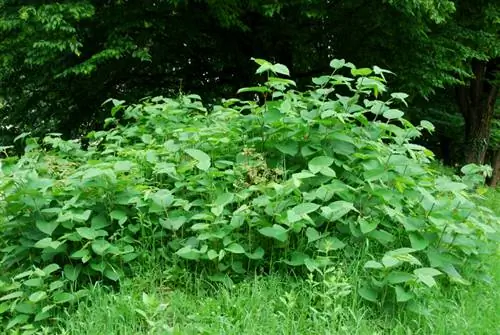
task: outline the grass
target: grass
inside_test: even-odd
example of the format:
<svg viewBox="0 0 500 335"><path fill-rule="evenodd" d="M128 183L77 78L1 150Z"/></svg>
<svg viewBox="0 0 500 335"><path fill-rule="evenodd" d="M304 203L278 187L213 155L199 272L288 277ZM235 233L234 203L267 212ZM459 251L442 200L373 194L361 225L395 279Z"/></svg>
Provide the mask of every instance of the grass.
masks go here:
<svg viewBox="0 0 500 335"><path fill-rule="evenodd" d="M80 301L75 310L59 316L59 334L90 335L104 334L108 335L185 334L233 334L237 335L264 334L439 334L447 335L460 334L500 334L498 319L500 311L500 254L486 261L492 277L491 283L479 282L467 287L441 287L434 290L428 298L427 313L423 315L401 312L382 311L360 300L354 291L356 284L353 274L342 270L341 265L334 271L317 280L301 279L283 275L255 276L233 286L211 283L187 273L181 275L172 268L159 268L157 264L143 265L136 273L135 277L124 282L119 291L98 285L91 288L88 299ZM496 204L500 191L490 193L484 203L500 214L500 209Z"/></svg>

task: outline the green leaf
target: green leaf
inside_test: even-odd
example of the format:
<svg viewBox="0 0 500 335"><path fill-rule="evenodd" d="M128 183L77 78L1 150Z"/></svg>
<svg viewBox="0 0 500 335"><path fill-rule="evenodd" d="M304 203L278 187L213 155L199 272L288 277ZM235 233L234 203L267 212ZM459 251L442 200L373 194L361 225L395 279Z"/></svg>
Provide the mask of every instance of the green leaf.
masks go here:
<svg viewBox="0 0 500 335"><path fill-rule="evenodd" d="M374 230L367 235L372 238L373 238L379 242L384 245L386 245L394 241L394 236L386 231L384 230Z"/></svg>
<svg viewBox="0 0 500 335"><path fill-rule="evenodd" d="M78 278L81 270L81 266L77 266L69 265L69 264L64 266L64 276L71 281L76 281Z"/></svg>
<svg viewBox="0 0 500 335"><path fill-rule="evenodd" d="M375 219L371 218L360 218L362 217L358 218L358 222L360 227L360 229L363 234L367 234L376 229L378 225L378 223Z"/></svg>
<svg viewBox="0 0 500 335"><path fill-rule="evenodd" d="M371 287L366 285L363 286L358 289L358 294L364 299L373 302L377 302L378 294L378 292Z"/></svg>
<svg viewBox="0 0 500 335"><path fill-rule="evenodd" d="M105 240L101 239L97 240L94 240L91 245L92 249L97 255L102 256L105 254L106 250L108 250L111 246L111 244Z"/></svg>
<svg viewBox="0 0 500 335"><path fill-rule="evenodd" d="M289 70L285 65L277 63L277 64L272 65L272 66L271 70L276 73L288 76L290 76L290 74Z"/></svg>
<svg viewBox="0 0 500 335"><path fill-rule="evenodd" d="M235 254L244 254L245 252L244 248L239 244L237 243L233 243L231 244L225 248L225 250Z"/></svg>
<svg viewBox="0 0 500 335"><path fill-rule="evenodd" d="M263 234L262 235L276 239L282 242L286 241L288 237L287 234L287 230L281 226L276 224L275 224L271 227L266 227L259 229L259 233Z"/></svg>
<svg viewBox="0 0 500 335"><path fill-rule="evenodd" d="M211 161L209 156L204 152L200 150L196 149L185 149L184 152L199 162L196 165L199 169L204 171L208 171L211 165Z"/></svg>
<svg viewBox="0 0 500 335"><path fill-rule="evenodd" d="M35 305L31 302L20 302L22 303L18 303L15 307L15 310L20 313L25 314L35 314L36 312L36 305Z"/></svg>
<svg viewBox="0 0 500 335"><path fill-rule="evenodd" d="M338 250L343 248L347 245L346 244L336 237L334 237L330 236L330 237L323 238L323 239L319 241L318 250L319 251L324 253L328 253L332 251Z"/></svg>
<svg viewBox="0 0 500 335"><path fill-rule="evenodd" d="M23 325L27 323L30 317L29 315L25 314L20 314L16 316L9 320L9 323L6 325L5 330L8 330L16 326L17 325Z"/></svg>
<svg viewBox="0 0 500 335"><path fill-rule="evenodd" d="M115 163L113 167L115 171L120 172L128 172L132 169L134 165L132 162L128 161L119 161Z"/></svg>
<svg viewBox="0 0 500 335"><path fill-rule="evenodd" d="M336 201L331 203L327 206L322 207L322 216L323 216L330 221L336 221L338 220L351 211L357 211L355 208L353 203L340 200L342 201Z"/></svg>
<svg viewBox="0 0 500 335"><path fill-rule="evenodd" d="M180 217L170 217L166 219L160 219L160 223L162 227L169 230L176 231L180 229L187 221L187 218L183 216L178 216Z"/></svg>
<svg viewBox="0 0 500 335"><path fill-rule="evenodd" d="M321 238L321 236L319 232L315 229L311 227L308 227L306 230L306 235L308 239L308 243L312 243L312 242L316 241Z"/></svg>
<svg viewBox="0 0 500 335"><path fill-rule="evenodd" d="M383 113L383 117L390 120L395 119L400 119L404 114L402 111L394 109L389 109Z"/></svg>
<svg viewBox="0 0 500 335"><path fill-rule="evenodd" d="M76 232L83 238L85 239L92 240L98 237L99 235L98 230L97 232L94 228L86 227L78 227L80 228L76 228Z"/></svg>
<svg viewBox="0 0 500 335"><path fill-rule="evenodd" d="M198 260L200 257L200 252L192 247L188 245L178 250L175 254L182 258L190 260Z"/></svg>
<svg viewBox="0 0 500 335"><path fill-rule="evenodd" d="M110 217L113 219L117 220L120 225L122 225L126 222L128 218L126 212L125 212L122 210L114 210L110 213ZM92 227L94 229L95 229L93 225Z"/></svg>
<svg viewBox="0 0 500 335"><path fill-rule="evenodd" d="M21 297L24 296L24 292L22 291L17 291L10 293L1 297L0 296L0 301L4 301L9 300L16 299Z"/></svg>
<svg viewBox="0 0 500 335"><path fill-rule="evenodd" d="M372 260L368 260L364 265L364 268L367 269L382 269L384 266L380 263Z"/></svg>
<svg viewBox="0 0 500 335"><path fill-rule="evenodd" d="M53 302L56 304L62 304L73 301L75 298L75 296L73 294L65 292L58 292L53 295Z"/></svg>
<svg viewBox="0 0 500 335"><path fill-rule="evenodd" d="M439 270L432 268L418 268L420 269L416 269L413 271L419 280L429 287L432 287L436 285L436 280L435 282L434 276L436 276L442 274Z"/></svg>
<svg viewBox="0 0 500 335"><path fill-rule="evenodd" d="M421 120L420 122L420 126L425 129L429 131L429 132L433 132L435 129L434 125L430 122L425 120Z"/></svg>
<svg viewBox="0 0 500 335"><path fill-rule="evenodd" d="M395 267L401 265L402 262L399 260L391 256L387 255L386 255L382 258L382 262L383 264L386 268L390 268Z"/></svg>
<svg viewBox="0 0 500 335"><path fill-rule="evenodd" d="M392 271L387 275L386 279L389 284L396 284L405 283L414 280L414 276L412 274L404 272L396 271Z"/></svg>
<svg viewBox="0 0 500 335"><path fill-rule="evenodd" d="M36 303L46 298L47 297L47 293L44 291L39 291L32 293L28 298L30 302Z"/></svg>
<svg viewBox="0 0 500 335"><path fill-rule="evenodd" d="M412 232L409 235L410 242L412 246L415 250L422 250L426 249L429 245L430 241L428 240L419 233Z"/></svg>
<svg viewBox="0 0 500 335"><path fill-rule="evenodd" d="M121 278L120 273L119 273L114 269L107 266L103 273L105 277L113 281L117 281Z"/></svg>
<svg viewBox="0 0 500 335"><path fill-rule="evenodd" d="M218 253L214 250L212 249L207 252L207 256L209 260L213 260L217 258L218 257Z"/></svg>
<svg viewBox="0 0 500 335"><path fill-rule="evenodd" d="M226 192L219 195L218 196L214 202L213 206L219 206L223 207L228 204L232 202L233 202L234 196L234 195L235 194Z"/></svg>
<svg viewBox="0 0 500 335"><path fill-rule="evenodd" d="M246 253L247 257L250 259L254 260L258 260L263 259L265 252L263 248L262 247L258 247L254 252L250 254L251 253Z"/></svg>
<svg viewBox="0 0 500 335"><path fill-rule="evenodd" d="M410 293L405 291L404 288L399 285L398 284L395 288L396 298L397 302L406 302L412 299L413 298L413 294Z"/></svg>
<svg viewBox="0 0 500 335"><path fill-rule="evenodd" d="M54 264L50 264L43 268L42 270L45 274L47 276L60 269L60 266L58 264L52 263Z"/></svg>
<svg viewBox="0 0 500 335"><path fill-rule="evenodd" d="M373 72L372 69L368 68L363 68L355 69L357 68L352 68L351 70L351 74L354 76L367 76L371 74Z"/></svg>
<svg viewBox="0 0 500 335"><path fill-rule="evenodd" d="M237 94L249 92L254 93L267 93L271 92L269 88L265 86L256 86L254 87L250 87L242 88L237 91Z"/></svg>
<svg viewBox="0 0 500 335"><path fill-rule="evenodd" d="M293 157L293 156L297 155L298 151L299 151L299 147L297 143L298 142L290 141L289 142L276 144L275 147L281 152L288 155Z"/></svg>
<svg viewBox="0 0 500 335"><path fill-rule="evenodd" d="M293 212L298 215L301 216L311 213L317 210L320 206L320 205L313 203L302 203L298 205L297 205L294 207L292 209Z"/></svg>
<svg viewBox="0 0 500 335"><path fill-rule="evenodd" d="M332 157L324 156L318 156L309 161L308 166L309 170L313 173L315 174L321 171L323 168L328 167L333 164L334 161Z"/></svg>
<svg viewBox="0 0 500 335"><path fill-rule="evenodd" d="M60 223L55 220L51 221L37 220L36 223L36 227L42 232L50 236L59 225Z"/></svg>
<svg viewBox="0 0 500 335"><path fill-rule="evenodd" d="M344 59L335 59L331 61L329 65L333 68L337 70L345 66L346 63Z"/></svg>
<svg viewBox="0 0 500 335"><path fill-rule="evenodd" d="M44 282L42 278L32 278L23 282L24 285L30 287L39 287L43 286Z"/></svg>

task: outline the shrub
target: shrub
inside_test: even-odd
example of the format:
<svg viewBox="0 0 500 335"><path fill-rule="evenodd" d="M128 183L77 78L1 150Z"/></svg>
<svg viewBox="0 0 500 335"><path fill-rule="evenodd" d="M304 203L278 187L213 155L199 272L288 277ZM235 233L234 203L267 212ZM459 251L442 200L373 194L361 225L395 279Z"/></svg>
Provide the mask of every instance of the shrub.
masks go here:
<svg viewBox="0 0 500 335"><path fill-rule="evenodd" d="M130 106L114 99L110 118L105 121L110 129L88 134L89 144L84 150L78 141L64 141L55 133L41 139L27 138L23 157L2 159L0 188L1 204L2 268L15 275L0 282L0 313L10 330L21 324L30 333L34 322L50 317L53 307L73 301L85 294L82 284L89 280L118 280L127 274L129 264L145 250L201 269L215 281L227 274L233 277L255 270L294 269L299 272L314 272L339 263L348 264L361 251L366 255L359 293L364 299L374 302L408 302L424 296L422 288L435 286L437 277L466 284L468 280L460 275L460 267L489 251L488 240L497 236L495 214L474 202L488 169L472 165L463 168L464 178L444 176L432 169L433 154L424 147L411 143L424 131L433 131L433 125L423 120L418 126L412 125L394 105L405 102L406 93L391 93L388 100L379 100L386 91L384 69L359 68L340 59L330 62L334 73L313 79L313 87L305 92L296 91L293 80L276 77L289 75L285 66L257 59L258 71L267 75L266 85L241 89L240 94L258 94L264 103L231 98L208 111L196 94L174 99L155 97Z"/></svg>

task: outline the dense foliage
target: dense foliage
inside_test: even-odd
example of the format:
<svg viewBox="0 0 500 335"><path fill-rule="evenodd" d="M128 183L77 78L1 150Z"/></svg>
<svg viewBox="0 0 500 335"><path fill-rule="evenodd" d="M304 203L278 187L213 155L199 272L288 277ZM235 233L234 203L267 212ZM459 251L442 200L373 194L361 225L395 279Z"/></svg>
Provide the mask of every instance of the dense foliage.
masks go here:
<svg viewBox="0 0 500 335"><path fill-rule="evenodd" d="M433 131L433 125L425 120L414 127L396 106L405 104L406 93L387 93L385 75L389 72L378 67L359 68L340 59L330 62L332 74L314 78L311 90L297 91L286 66L257 59L258 73L267 76L265 85L240 89L239 94L259 94L264 103L232 98L208 110L197 95L183 95L176 99L160 97L148 98L135 105L113 99L112 116L106 119L107 130L90 132L85 147L77 140L62 140L58 134L50 134L43 138L18 137L27 144L22 157L9 157L1 160L0 205L1 266L3 270L0 285L0 316L6 330L21 328L26 334L33 333L37 323L52 318L54 310L85 295L84 284L94 280L120 281L142 253L198 271L215 281L234 280L253 271L293 271L298 274L321 272L334 266L354 264L360 253L369 256L359 273L365 284L355 289L362 298L379 305L402 305L416 312L436 282L467 284L469 279L460 274L464 264L481 267L477 257L491 252L489 240L498 237L498 221L492 212L473 201L480 196L482 182L491 169L471 164L462 169L463 177L448 178L432 168L433 153L412 142L424 132Z"/></svg>
<svg viewBox="0 0 500 335"><path fill-rule="evenodd" d="M498 90L499 43L498 30L500 8L498 0L425 0L374 1L368 0L247 1L231 0L191 1L187 0L117 1L82 0L67 2L0 0L0 136L8 141L20 133L30 131L39 136L47 131L61 132L67 138L101 126L106 113L99 105L110 97L133 100L145 96L170 95L177 91L191 92L195 91L206 99L232 96L239 87L252 80L248 65L249 57L273 59L290 67L298 84L308 82L308 78L326 72L325 65L332 57L349 59L365 67L376 63L399 74L392 79L392 88L410 93L410 100L423 96L430 98L444 90L464 121L462 142L456 143L465 154L460 161L484 163ZM438 108L436 100L424 101L425 107ZM456 138L445 128L438 129L450 139Z"/></svg>

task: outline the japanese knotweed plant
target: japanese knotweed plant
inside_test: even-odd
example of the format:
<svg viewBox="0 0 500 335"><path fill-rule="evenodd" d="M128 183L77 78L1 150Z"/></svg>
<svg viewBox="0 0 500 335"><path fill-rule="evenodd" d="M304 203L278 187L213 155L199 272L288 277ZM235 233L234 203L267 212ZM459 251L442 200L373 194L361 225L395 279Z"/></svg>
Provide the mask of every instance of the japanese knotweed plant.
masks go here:
<svg viewBox="0 0 500 335"><path fill-rule="evenodd" d="M84 295L80 290L88 280L118 280L128 273L130 263L147 250L150 257L163 257L203 271L215 280L256 270L293 269L295 273L314 272L322 273L336 264L347 264L361 251L366 258L358 292L365 299L376 302L407 302L423 296L423 288L436 285L436 279L467 283L460 273L461 267L490 251L488 240L497 237L497 221L491 211L474 203L488 168L470 165L463 168L464 178L440 175L432 167L433 153L411 141L434 127L427 121L412 125L395 106L406 102L404 93L387 94L383 68L358 68L342 60L331 61L332 73L313 79L311 88L303 92L297 90L292 80L280 78L290 75L285 66L257 59L258 72L268 76L265 85L240 89L241 94L259 95L259 102L233 98L208 110L196 94L174 98L156 97L131 105L115 100L104 130L89 133L85 148L77 141L64 141L55 133L41 139L27 138L23 157L2 159L0 174L0 230L1 256L0 315L7 328L24 327L27 333L37 321L51 319L55 307Z"/></svg>

